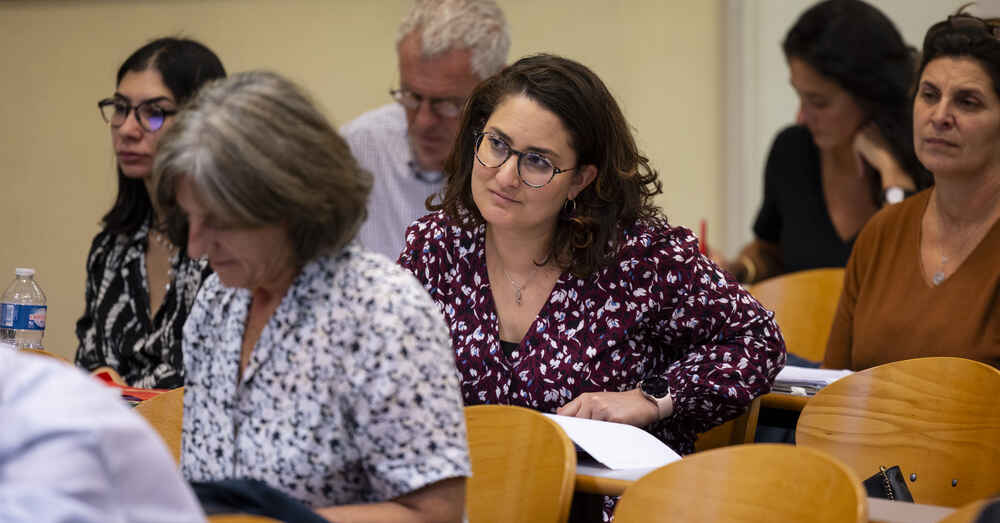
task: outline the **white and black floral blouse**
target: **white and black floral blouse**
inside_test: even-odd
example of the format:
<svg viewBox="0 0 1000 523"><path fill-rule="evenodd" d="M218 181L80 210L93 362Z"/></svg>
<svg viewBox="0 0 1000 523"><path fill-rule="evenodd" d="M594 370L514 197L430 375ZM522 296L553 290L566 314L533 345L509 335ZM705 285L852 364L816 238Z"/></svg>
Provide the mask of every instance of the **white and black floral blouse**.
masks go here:
<svg viewBox="0 0 1000 523"><path fill-rule="evenodd" d="M389 500L441 480L470 475L462 403L448 330L437 308L417 280L379 254L366 253L353 243L337 255L319 257L305 266L260 335L241 380L237 383L241 345L251 298L250 290L223 287L216 275L206 281L184 329L184 357L186 376L181 467L186 479L197 481L255 477L314 507Z"/></svg>

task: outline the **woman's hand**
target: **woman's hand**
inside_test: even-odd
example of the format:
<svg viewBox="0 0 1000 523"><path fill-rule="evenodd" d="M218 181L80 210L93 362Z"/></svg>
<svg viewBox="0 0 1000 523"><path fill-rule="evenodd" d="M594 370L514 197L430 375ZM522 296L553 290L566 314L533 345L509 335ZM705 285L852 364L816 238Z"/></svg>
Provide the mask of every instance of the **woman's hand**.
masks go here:
<svg viewBox="0 0 1000 523"><path fill-rule="evenodd" d="M865 173L864 164L866 163L874 169L881 178L881 186L885 188L897 186L907 190L915 190L916 186L913 180L901 167L892 153L888 143L873 121L860 128L853 138L853 149L858 161L859 173Z"/></svg>
<svg viewBox="0 0 1000 523"><path fill-rule="evenodd" d="M582 394L557 410L557 414L576 417L629 424L640 427L648 426L659 419L659 413L656 405L644 396L640 390L638 388L625 392L594 392Z"/></svg>

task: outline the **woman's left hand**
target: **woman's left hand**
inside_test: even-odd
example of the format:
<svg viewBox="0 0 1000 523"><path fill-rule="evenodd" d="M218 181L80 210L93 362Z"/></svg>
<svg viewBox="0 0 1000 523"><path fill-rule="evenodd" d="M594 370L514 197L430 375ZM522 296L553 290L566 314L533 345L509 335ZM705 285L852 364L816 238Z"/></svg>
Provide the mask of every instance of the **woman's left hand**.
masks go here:
<svg viewBox="0 0 1000 523"><path fill-rule="evenodd" d="M645 427L658 420L659 413L656 405L644 396L640 390L638 388L625 392L592 392L582 394L557 410L557 414L562 415L629 424L640 427Z"/></svg>
<svg viewBox="0 0 1000 523"><path fill-rule="evenodd" d="M911 178L901 167L892 153L888 143L874 122L870 122L856 132L853 142L853 149L859 164L859 172L864 173L863 162L867 163L878 173L883 188L898 186L908 190L914 190L916 186Z"/></svg>

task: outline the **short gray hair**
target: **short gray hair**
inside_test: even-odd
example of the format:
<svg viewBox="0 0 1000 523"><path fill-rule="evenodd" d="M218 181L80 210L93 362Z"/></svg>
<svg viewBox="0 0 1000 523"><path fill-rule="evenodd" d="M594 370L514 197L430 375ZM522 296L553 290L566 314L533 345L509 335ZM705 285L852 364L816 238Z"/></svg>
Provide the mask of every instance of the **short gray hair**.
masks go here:
<svg viewBox="0 0 1000 523"><path fill-rule="evenodd" d="M500 70L506 63L511 41L508 26L503 12L493 0L415 0L414 5L402 22L397 33L397 46L412 32L419 29L423 57L431 58L454 49L467 49L471 52L470 67L483 80Z"/></svg>
<svg viewBox="0 0 1000 523"><path fill-rule="evenodd" d="M347 144L301 88L276 73L258 71L242 73L208 84L182 110L159 144L153 171L157 201L167 221L167 230L172 241L186 246L187 222L176 202L177 182L185 176L208 207L229 225L240 228L284 224L293 246L296 262L301 266L320 254L335 252L352 240L366 216L366 204L373 176L359 167Z"/></svg>

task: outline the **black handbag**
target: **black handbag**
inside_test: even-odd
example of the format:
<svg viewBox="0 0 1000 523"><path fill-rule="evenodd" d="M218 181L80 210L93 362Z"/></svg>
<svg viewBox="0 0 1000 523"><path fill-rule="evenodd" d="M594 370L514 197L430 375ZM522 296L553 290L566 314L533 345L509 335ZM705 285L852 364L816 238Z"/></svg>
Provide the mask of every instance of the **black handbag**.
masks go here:
<svg viewBox="0 0 1000 523"><path fill-rule="evenodd" d="M888 469L881 465L877 473L862 482L868 497L887 499L891 501L901 501L913 503L913 499L899 466L894 466Z"/></svg>

